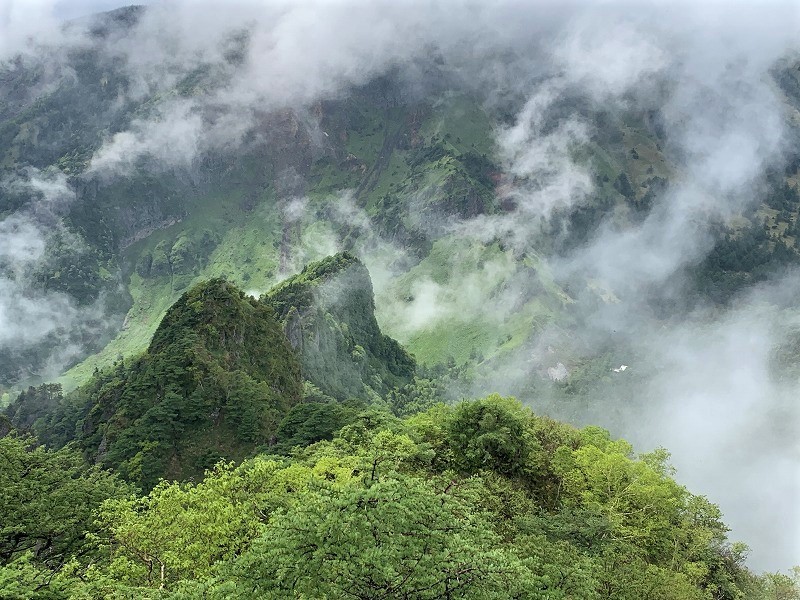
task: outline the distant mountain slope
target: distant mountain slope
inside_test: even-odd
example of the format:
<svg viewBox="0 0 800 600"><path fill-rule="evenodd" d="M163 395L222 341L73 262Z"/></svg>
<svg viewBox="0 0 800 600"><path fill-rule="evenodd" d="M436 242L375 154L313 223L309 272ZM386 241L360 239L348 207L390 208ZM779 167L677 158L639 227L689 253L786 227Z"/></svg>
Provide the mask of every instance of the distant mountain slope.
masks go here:
<svg viewBox="0 0 800 600"><path fill-rule="evenodd" d="M104 46L124 37L129 18L122 12L107 32L100 27L89 47L67 53L63 59L77 75L43 91L37 82L44 76L33 64L5 65L0 87L6 101L0 115L0 134L7 137L1 175L18 183L0 188L0 216L24 214L43 233L41 256L29 263L0 260L0 273L9 273L19 294L41 295L74 305L73 318L52 324L52 333L38 341L30 336L0 351L0 385L35 381L100 349L66 376L68 387L84 383L95 369L143 351L166 309L191 285L220 275L257 294L308 263L343 248L385 272L378 290L383 305L398 306L432 269L450 269L442 249L459 246L466 230L491 255L520 243L501 228L493 232L494 219L525 213L519 205L543 183L513 171L497 145L498 130L509 126L519 100L489 103L481 93L465 88L442 66L424 95L408 89L403 79L391 73L348 91L343 98L323 99L304 109L272 110L259 115L237 149L211 146L186 162L144 156L112 173L90 168L89 160L113 135L151 120L168 119L169 102L211 97L226 85L224 75L210 68L182 74L168 95L142 95L137 102L115 103L111 100L131 85L120 66L109 60ZM587 123L586 137L569 150L570 160L591 174L593 190L585 200L554 209L534 235L508 257L520 265L504 272L513 284L535 271L530 288L547 267L549 256L568 254L594 238L603 222L624 230L639 225L681 172L678 158L669 152L658 112L592 106L583 98L567 94L552 107L541 126L544 137L575 113ZM782 173L773 174L764 206L743 215L741 223L721 223L714 233L718 247L690 272L698 296L718 301L798 258L794 247L798 209L795 161ZM378 312L389 331L430 363L506 352L508 334L517 342L533 334L529 323L560 316L552 300L562 294L551 286L546 294L530 293L520 314L528 324L512 325L490 341L485 324L465 329L445 319L409 333ZM793 102L795 70L779 71L789 105ZM57 190L56 203L41 190ZM385 285L389 279L402 279L402 285ZM235 52L226 64L235 69ZM537 269L529 269L533 252Z"/></svg>
<svg viewBox="0 0 800 600"><path fill-rule="evenodd" d="M221 61L170 75L166 89L137 89L112 49L128 39L143 10L133 9L99 17L87 44L65 51L56 74L46 72L46 60L6 63L0 70L0 137L2 148L0 216L20 220L38 232L39 254L29 260L0 255L0 277L11 282L16 306L45 304L48 328L40 336L35 329L0 348L0 389L52 379L71 367L61 379L67 389L84 384L94 373L145 350L166 311L189 287L218 276L257 296L311 262L345 249L371 269L375 283L378 323L428 367L457 365L469 374L505 374L517 384L508 393L550 384L547 371L563 363L568 374L564 389L583 390L610 366L594 344L581 344L581 319L615 303L621 291L569 260L604 232L634 232L686 174L685 158L672 147L661 109L630 104L602 105L577 90L566 89L537 113L532 145L545 163L540 172L528 172L502 140L525 132L524 98L509 91L481 90L467 84L451 66L432 60L418 86L410 86L407 75L395 69L300 106L257 109L235 145L199 145L184 160L178 145L160 154L140 153L106 169L101 149L119 133L146 143L150 129L188 120L212 129L217 118L212 101L240 66L245 39L233 38ZM646 310L665 320L706 302L723 304L739 292L798 262L797 63L784 60L772 73L795 126L787 128L786 163L781 171L769 171L760 192L762 200L708 229L708 252L678 270L667 283L650 286L642 294ZM308 379L329 397L370 397L399 376L387 370L370 383L374 351L334 329L320 339L349 353L365 347L366 366L305 363ZM551 195L564 201L562 190L548 188L551 170L562 176L585 175L586 195L543 209ZM577 123L582 133L571 138L568 125ZM472 391L468 380L457 387L459 394ZM172 114L175 106L189 107L188 114ZM317 333L321 319L304 325ZM536 84L547 90L549 74ZM338 369L341 382L328 377Z"/></svg>

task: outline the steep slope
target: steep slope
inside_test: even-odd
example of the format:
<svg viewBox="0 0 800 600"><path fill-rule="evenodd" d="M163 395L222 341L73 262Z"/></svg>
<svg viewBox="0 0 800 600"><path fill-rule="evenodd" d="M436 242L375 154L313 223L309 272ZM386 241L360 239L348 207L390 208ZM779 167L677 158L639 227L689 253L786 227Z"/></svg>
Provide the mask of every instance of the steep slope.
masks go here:
<svg viewBox="0 0 800 600"><path fill-rule="evenodd" d="M303 377L315 386L324 394L339 400L355 399L378 400L390 390L410 382L415 370L415 361L396 341L381 333L375 318L375 308L371 279L365 266L351 254L344 252L306 266L299 274L284 281L261 298L261 302L271 306L282 323L289 342L301 357Z"/></svg>
<svg viewBox="0 0 800 600"><path fill-rule="evenodd" d="M62 398L59 385L44 385L21 394L4 412L18 429L35 431L43 442L59 447L73 440L90 461L114 468L124 477L149 489L162 477L181 480L200 476L220 459L241 460L263 446L287 452L294 444L327 438L357 414L354 410L368 404L383 404L389 393L410 383L416 370L415 361L397 342L382 333L377 325L371 279L365 266L351 254L342 253L311 264L257 300L220 278L194 285L167 311L144 354L131 360L119 359L112 368L96 372L88 383Z"/></svg>
<svg viewBox="0 0 800 600"><path fill-rule="evenodd" d="M144 349L166 309L192 284L221 275L247 290L263 291L304 264L340 249L349 249L371 267L376 258L388 264L390 276L404 278L404 284L380 289L382 306L404 299L430 268L450 268L441 249L459 241L452 229L461 222L514 214L525 195L514 191L531 183L512 172L496 145L496 129L506 127L517 106L492 107L475 91L466 92L446 76L424 96L408 94L400 80L387 76L348 91L345 99L320 101L306 111L282 110L261 115L236 152L214 147L183 165L154 165L147 158L130 167L125 178L101 177L87 169L87 161L61 159L76 152L86 159L101 146L101 131L111 135L164 106L165 99L154 97L91 120L76 104L75 90L92 89L91 105L103 106L109 91L94 80L103 78L85 64L88 59L69 55L70 64L83 78L50 91L46 101L61 104L58 112L8 112L8 124L14 127L17 166L29 165L63 177L64 192L75 197L64 206L64 235L47 238L43 258L16 278L26 290L65 294L83 309L92 306L98 314L71 337L61 330L35 347L0 349L0 383L33 380L46 364L55 339L70 339L72 349L95 350L107 340L100 326L107 323L117 338L104 350L70 372L65 381L70 386L85 382L95 368L109 366L119 354L131 357ZM572 160L593 176L594 191L585 201L555 209L537 237L526 242L528 258L517 252L511 257L522 264L505 272L515 281L519 270L533 273L533 279L548 279L545 266L549 255L567 253L592 239L603 221L624 229L641 222L681 170L665 149L657 115L635 111L609 111L586 105L585 99L567 96L554 105L547 127L556 127L559 119L577 109L591 126L591 135L574 150ZM699 294L716 300L796 259L794 235L798 203L792 163L785 174L776 174L765 206L741 216L746 227L721 224L715 235L720 247L692 273ZM445 362L452 353L461 361L474 352L488 355L504 351L508 335L519 341L531 332L529 323L560 316L551 307L562 293L552 291L526 299L525 318L490 341L487 328L453 327L447 319L410 333L380 317L390 333L404 341L428 363ZM55 128L62 120L94 134L83 150L58 146L59 157L50 164L38 136L21 143L22 132ZM175 85L174 98L212 95L224 82L210 74L193 73ZM0 214L13 214L35 202L14 188L0 190ZM491 256L495 242L507 243L502 230L493 236L490 228L476 236ZM31 74L21 67L8 73L9 87L24 89ZM443 348L443 328L456 352ZM731 261L726 256L749 255L753 260ZM429 265L414 271L420 260ZM102 72L116 72L113 63Z"/></svg>
<svg viewBox="0 0 800 600"><path fill-rule="evenodd" d="M150 488L162 477L181 479L198 476L222 458L238 460L271 441L282 416L301 399L300 367L270 307L249 298L231 284L217 279L193 287L168 311L154 335L147 352L130 362L121 361L111 370L96 374L93 380L69 396L56 414L38 429L43 440L59 447L73 438L90 460L115 467L123 477Z"/></svg>
<svg viewBox="0 0 800 600"><path fill-rule="evenodd" d="M492 153L490 119L473 98L462 97L430 107L430 102L402 104L397 81L353 90L353 98L340 102L323 102L317 107L319 124L304 123L301 115L292 112L266 116L253 133L257 142L247 143L234 154L214 151L186 169L151 172L146 164L123 180L107 182L81 176L70 183L77 198L70 211L76 221L101 220L106 226L104 237L115 248L105 269L122 277L122 287L130 296L124 323L110 345L72 370L64 380L68 387L85 382L95 368L108 366L120 355L133 355L144 349L164 312L186 288L202 280L222 276L247 290L264 291L305 264L344 247L365 258L370 255L363 244L391 242L407 250L412 264L427 254L450 214L469 216L494 210L487 155ZM317 127L328 135L321 141L309 138ZM405 201L408 194L420 198L420 208ZM404 270L408 264L401 260L396 266ZM462 139L449 131L462 131Z"/></svg>

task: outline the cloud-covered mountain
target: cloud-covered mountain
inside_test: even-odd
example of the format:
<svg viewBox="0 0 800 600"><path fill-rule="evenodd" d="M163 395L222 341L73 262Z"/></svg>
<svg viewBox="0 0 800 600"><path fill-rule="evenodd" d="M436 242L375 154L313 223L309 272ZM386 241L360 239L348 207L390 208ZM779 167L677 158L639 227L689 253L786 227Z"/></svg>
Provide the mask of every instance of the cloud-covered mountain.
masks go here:
<svg viewBox="0 0 800 600"><path fill-rule="evenodd" d="M598 422L646 447L668 446L682 479L721 504L735 533L753 545L753 566L785 567L798 561L800 532L796 386L798 181L800 162L800 13L792 2L720 4L716 3L500 2L251 2L233 3L162 2L62 22L63 6L49 2L0 4L0 371L4 386L59 376L68 368L67 382L80 383L97 367L143 350L167 308L194 282L223 275L257 296L298 271L306 262L342 250L352 251L371 270L378 321L427 367L449 369L451 396L514 393L536 410L583 422Z"/></svg>

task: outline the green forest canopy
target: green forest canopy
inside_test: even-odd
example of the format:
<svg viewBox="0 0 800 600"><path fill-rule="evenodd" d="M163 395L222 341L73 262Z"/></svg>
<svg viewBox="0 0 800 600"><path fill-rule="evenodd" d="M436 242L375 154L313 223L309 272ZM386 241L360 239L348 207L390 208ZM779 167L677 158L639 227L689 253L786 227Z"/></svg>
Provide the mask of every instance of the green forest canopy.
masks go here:
<svg viewBox="0 0 800 600"><path fill-rule="evenodd" d="M0 486L5 514L0 542L0 586L5 598L523 598L647 599L798 598L796 583L784 575L755 576L744 567L745 547L729 543L719 509L703 497L693 495L672 479L666 451L636 456L629 444L596 427L576 428L534 414L514 399L493 396L452 406L440 405L403 419L372 409L358 413L330 440L296 448L291 457L263 454L239 464L221 462L198 483L161 481L148 495L136 494L115 476L85 466L73 450L50 451L33 445L33 439L11 435L0 440Z"/></svg>

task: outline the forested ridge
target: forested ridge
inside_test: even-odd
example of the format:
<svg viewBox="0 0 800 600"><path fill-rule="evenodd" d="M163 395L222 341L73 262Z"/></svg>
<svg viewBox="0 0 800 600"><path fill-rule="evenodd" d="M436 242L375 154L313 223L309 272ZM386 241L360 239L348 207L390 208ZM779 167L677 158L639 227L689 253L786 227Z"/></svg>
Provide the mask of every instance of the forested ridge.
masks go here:
<svg viewBox="0 0 800 600"><path fill-rule="evenodd" d="M165 315L145 354L96 374L88 384L66 395L53 383L27 389L6 410L0 449L3 522L0 532L0 596L7 598L427 598L717 599L798 597L796 584L786 575L755 575L745 567L746 545L730 542L719 507L675 482L666 449L640 455L599 427L576 428L535 413L514 399L497 396L445 403L437 387L443 379L416 375L413 360L375 325L369 273L353 256L344 253L311 265L257 300L222 280L204 282L187 291ZM369 386L347 388L355 375L364 376ZM329 396L311 380L330 391L352 389L352 394ZM354 277L363 281L349 293Z"/></svg>
<svg viewBox="0 0 800 600"><path fill-rule="evenodd" d="M162 481L144 496L115 475L87 466L75 449L48 450L18 433L0 439L4 512L1 547L0 589L4 598L505 598L657 599L797 598L796 584L786 575L753 575L744 565L745 547L729 543L719 509L705 498L692 494L673 480L665 450L637 456L629 444L596 427L579 429L534 414L515 400L492 396L451 406L438 405L403 420L375 408L352 413L335 437L277 455L267 451L239 464L223 461L197 482Z"/></svg>
<svg viewBox="0 0 800 600"><path fill-rule="evenodd" d="M115 468L127 478L149 489L162 477L200 476L223 456L241 459L258 444L271 439L283 414L301 399L300 367L269 307L247 297L234 286L219 279L193 287L167 312L146 353L98 373L34 426L43 442L60 446L74 440L90 461Z"/></svg>

